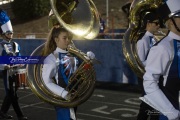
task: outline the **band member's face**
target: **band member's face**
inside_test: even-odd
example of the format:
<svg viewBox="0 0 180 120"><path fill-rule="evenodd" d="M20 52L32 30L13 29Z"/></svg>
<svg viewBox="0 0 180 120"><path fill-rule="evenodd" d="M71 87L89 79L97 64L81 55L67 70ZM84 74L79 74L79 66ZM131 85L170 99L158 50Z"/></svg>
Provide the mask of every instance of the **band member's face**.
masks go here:
<svg viewBox="0 0 180 120"><path fill-rule="evenodd" d="M158 31L158 30L160 26L159 21L158 20L154 20L154 21L149 23L149 28L150 32L154 33L154 32Z"/></svg>
<svg viewBox="0 0 180 120"><path fill-rule="evenodd" d="M55 40L57 47L58 47L65 50L65 48L66 50L69 44L69 36L68 32L61 32L58 37L59 38L55 38Z"/></svg>
<svg viewBox="0 0 180 120"><path fill-rule="evenodd" d="M4 39L7 39L5 40L10 41L13 37L13 33L5 33L4 35Z"/></svg>

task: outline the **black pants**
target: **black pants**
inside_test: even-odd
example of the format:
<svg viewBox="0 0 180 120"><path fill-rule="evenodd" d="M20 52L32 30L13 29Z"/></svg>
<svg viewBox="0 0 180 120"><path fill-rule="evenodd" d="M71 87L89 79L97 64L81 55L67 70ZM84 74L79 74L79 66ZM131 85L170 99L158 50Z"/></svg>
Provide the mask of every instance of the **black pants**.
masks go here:
<svg viewBox="0 0 180 120"><path fill-rule="evenodd" d="M149 116L150 120L159 120L159 112L147 104L142 101L140 105L139 112L137 118L137 120L147 120ZM143 79L139 78L138 79L138 83L142 91L142 96L146 95L145 94L144 88L143 85Z"/></svg>
<svg viewBox="0 0 180 120"><path fill-rule="evenodd" d="M23 114L20 108L18 101L18 97L16 91L17 93L17 88L14 87L13 84L15 81L15 75L11 76L13 77L9 77L9 87L6 91L6 95L3 101L1 108L1 112L6 113L7 113L12 103L12 105L14 110L17 115L17 117L22 117L23 115ZM3 75L7 76L7 71L3 71Z"/></svg>

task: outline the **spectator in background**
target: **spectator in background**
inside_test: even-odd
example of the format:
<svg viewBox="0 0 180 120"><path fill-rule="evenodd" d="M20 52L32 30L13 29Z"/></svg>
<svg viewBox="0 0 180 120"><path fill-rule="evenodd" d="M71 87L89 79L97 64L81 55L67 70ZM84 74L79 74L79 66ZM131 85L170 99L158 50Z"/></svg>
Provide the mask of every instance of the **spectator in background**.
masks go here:
<svg viewBox="0 0 180 120"><path fill-rule="evenodd" d="M134 0L129 0L128 2L124 4L121 8L124 13L125 13L127 18L127 22L129 23L129 17L131 4L133 1Z"/></svg>
<svg viewBox="0 0 180 120"><path fill-rule="evenodd" d="M129 17L130 9L131 4L133 0L129 0L128 2L124 4L121 8L123 12L128 16L126 17Z"/></svg>
<svg viewBox="0 0 180 120"><path fill-rule="evenodd" d="M104 33L106 28L104 19L101 17L100 18L100 29L99 34L97 38L102 39L104 39L104 35L105 37Z"/></svg>
<svg viewBox="0 0 180 120"><path fill-rule="evenodd" d="M105 22L101 17L100 19L100 33L104 33L105 27Z"/></svg>

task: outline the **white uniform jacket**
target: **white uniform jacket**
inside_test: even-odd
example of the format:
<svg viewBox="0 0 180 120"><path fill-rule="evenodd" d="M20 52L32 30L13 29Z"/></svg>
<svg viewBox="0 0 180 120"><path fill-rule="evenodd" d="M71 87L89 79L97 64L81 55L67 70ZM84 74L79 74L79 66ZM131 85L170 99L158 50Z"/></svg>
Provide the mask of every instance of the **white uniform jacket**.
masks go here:
<svg viewBox="0 0 180 120"><path fill-rule="evenodd" d="M141 38L143 39L138 40L137 45L137 51L139 58L145 67L145 62L150 49L155 43L156 42L155 39L152 39L151 41L150 37L154 38L153 37L153 34L148 31L146 31L145 35Z"/></svg>
<svg viewBox="0 0 180 120"><path fill-rule="evenodd" d="M171 103L167 98L166 96L159 87L158 85L160 76L163 76L164 80L163 82L163 86L165 86L167 82L167 78L169 73L169 71L172 61L174 57L174 48L173 39L180 40L180 36L177 35L172 32L170 32L167 37L164 38L158 45L154 46L150 49L146 63L145 71L146 71L143 77L144 80L143 83L146 94L144 97L145 100L144 101L162 113L166 116L167 116L169 120L175 120L176 117L177 119L179 114L180 116L180 114L179 110L175 109L173 105Z"/></svg>
<svg viewBox="0 0 180 120"><path fill-rule="evenodd" d="M55 77L56 80L58 80L58 69L59 61L55 55L60 52L61 53L67 53L68 51L63 50L59 48L56 48L56 49L52 55L52 53L45 58L43 67L42 72L42 74L43 80L47 87L54 93L58 95L63 98L65 98L68 92L63 88L53 82L52 78Z"/></svg>

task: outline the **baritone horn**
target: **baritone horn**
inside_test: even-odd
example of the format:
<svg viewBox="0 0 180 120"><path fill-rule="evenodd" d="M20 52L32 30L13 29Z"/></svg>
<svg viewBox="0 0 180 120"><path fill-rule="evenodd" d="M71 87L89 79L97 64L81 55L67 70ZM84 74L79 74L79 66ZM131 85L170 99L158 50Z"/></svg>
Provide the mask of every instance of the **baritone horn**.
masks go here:
<svg viewBox="0 0 180 120"><path fill-rule="evenodd" d="M140 29L142 26L142 21L143 17L147 11L151 11L154 10L163 3L163 0L134 0L131 5L130 10L129 23L129 27L125 33L122 44L123 46L123 53L127 61L131 68L135 73L137 76L142 78L143 75L145 71L143 65L139 59L137 52L136 44L140 35L141 35L141 31Z"/></svg>
<svg viewBox="0 0 180 120"><path fill-rule="evenodd" d="M86 101L92 94L94 90L96 78L96 74L94 68L92 60L88 59L87 55L75 47L72 41L72 44L68 46L68 51L73 54L77 56L83 61L74 74L71 76L67 86L65 89L67 90L69 95L71 95L69 99L67 100L64 99L58 95L49 90L48 88L44 83L42 77L42 64L28 64L27 66L27 70L28 82L29 86L35 95L45 102L56 106L67 107L74 107ZM50 29L53 25L59 24L65 28L67 30L74 35L82 37L86 39L91 39L95 38L98 34L99 33L100 25L99 15L95 5L92 0L50 0L52 10L51 11L49 15L49 18L48 25ZM44 43L34 50L31 56L40 56L41 52L44 47L45 43Z"/></svg>

